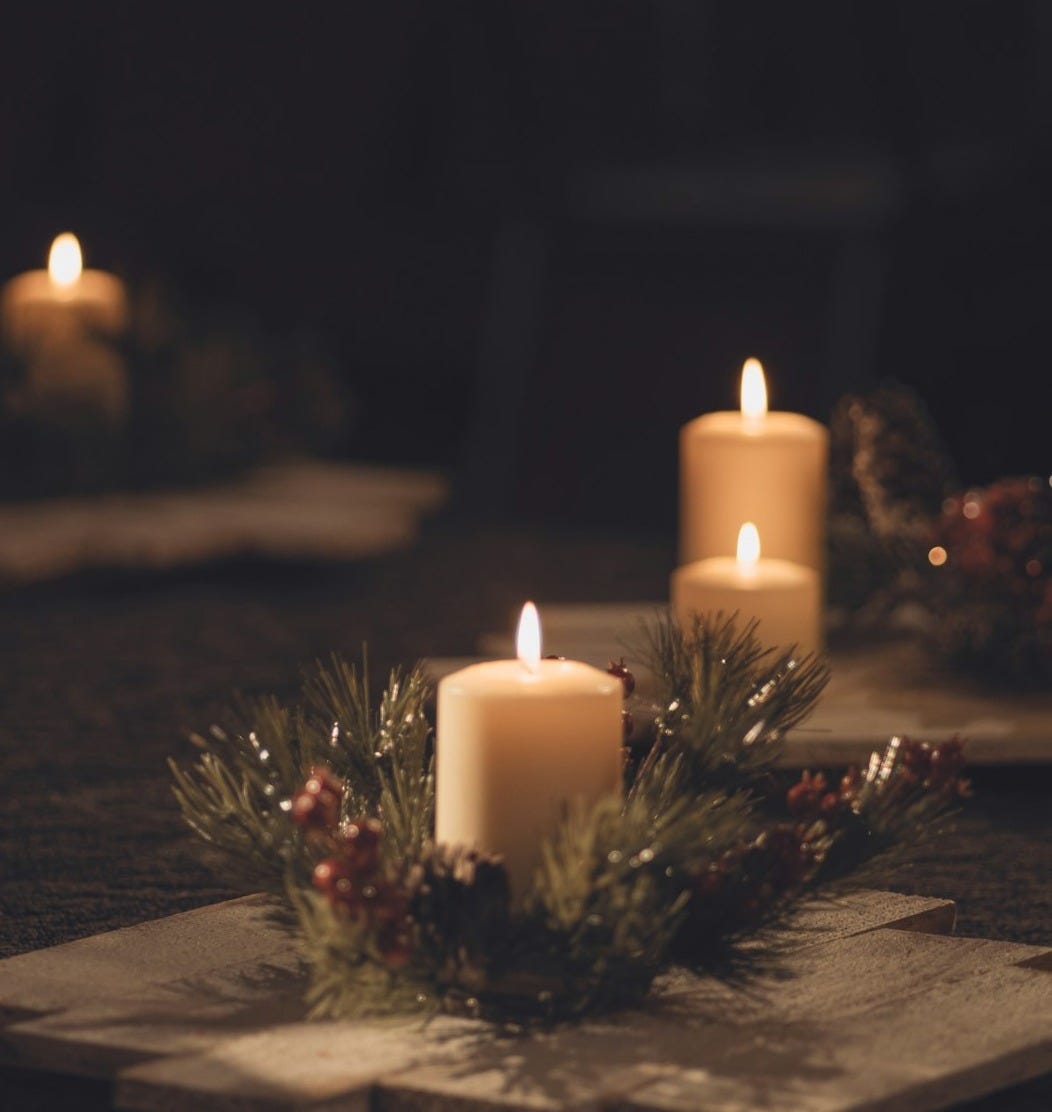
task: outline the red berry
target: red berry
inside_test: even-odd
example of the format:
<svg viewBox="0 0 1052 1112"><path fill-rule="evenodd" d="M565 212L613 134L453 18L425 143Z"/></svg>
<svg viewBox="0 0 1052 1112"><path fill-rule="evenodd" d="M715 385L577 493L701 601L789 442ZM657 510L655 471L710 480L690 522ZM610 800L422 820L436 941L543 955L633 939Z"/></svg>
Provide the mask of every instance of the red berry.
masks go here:
<svg viewBox="0 0 1052 1112"><path fill-rule="evenodd" d="M395 923L404 920L407 913L407 902L405 892L396 885L383 881L367 883L361 889L363 907L367 915L374 921L384 924Z"/></svg>
<svg viewBox="0 0 1052 1112"><path fill-rule="evenodd" d="M401 969L411 961L414 950L414 939L408 923L403 920L402 922L390 922L382 924L377 937L377 948L385 963L390 969Z"/></svg>
<svg viewBox="0 0 1052 1112"><path fill-rule="evenodd" d="M807 813L818 809L822 796L826 792L827 784L822 772L812 776L808 771L804 771L798 783L789 789L786 799L789 809L795 813Z"/></svg>
<svg viewBox="0 0 1052 1112"><path fill-rule="evenodd" d="M635 679L633 674L625 664L623 656L619 662L610 661L607 672L621 680L624 690L624 696L627 698L633 694L635 687Z"/></svg>
<svg viewBox="0 0 1052 1112"><path fill-rule="evenodd" d="M338 822L340 802L339 797L328 791L311 792L305 789L293 797L291 814L294 821L304 828L317 830L331 828Z"/></svg>
<svg viewBox="0 0 1052 1112"><path fill-rule="evenodd" d="M293 798L291 815L294 821L305 828L317 830L333 828L339 820L340 806L344 790L344 783L325 766L314 766L299 793Z"/></svg>
<svg viewBox="0 0 1052 1112"><path fill-rule="evenodd" d="M369 873L375 871L379 863L380 849L383 827L379 820L371 817L360 817L342 824L338 832L338 842L341 854L359 873Z"/></svg>
<svg viewBox="0 0 1052 1112"><path fill-rule="evenodd" d="M317 765L311 767L308 779L303 789L315 795L326 791L342 797L345 786L342 780L338 777L325 765Z"/></svg>
<svg viewBox="0 0 1052 1112"><path fill-rule="evenodd" d="M363 891L354 868L345 860L338 857L324 860L316 865L313 874L313 882L316 889L328 897L330 904L336 909L357 919L364 911Z"/></svg>

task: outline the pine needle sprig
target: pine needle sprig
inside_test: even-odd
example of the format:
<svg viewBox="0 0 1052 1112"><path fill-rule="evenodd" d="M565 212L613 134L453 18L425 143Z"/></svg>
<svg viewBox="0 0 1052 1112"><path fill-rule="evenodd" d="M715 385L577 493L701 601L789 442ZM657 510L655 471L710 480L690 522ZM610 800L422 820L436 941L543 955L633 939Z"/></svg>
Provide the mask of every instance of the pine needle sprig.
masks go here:
<svg viewBox="0 0 1052 1112"><path fill-rule="evenodd" d="M289 709L272 697L239 701L228 728L213 726L207 738L195 737L195 743L205 750L198 762L186 770L170 760L176 799L189 826L205 841L224 856L237 882L281 895L286 891L285 874L290 868L301 881L308 882L319 848L307 845L291 815L292 801L313 767L328 767L345 783L340 818L361 814L381 815L390 836L386 848L398 855L417 853L430 832L433 819L433 774L426 753L431 728L424 711L430 688L420 669L392 671L378 708L372 709L365 661L361 669L334 656L328 666L319 663L303 682L302 709Z"/></svg>
<svg viewBox="0 0 1052 1112"><path fill-rule="evenodd" d="M827 665L813 654L799 654L792 648L783 652L764 647L756 636L758 623L752 620L740 627L737 614L696 615L686 632L668 615L647 628L639 652L658 682L658 706L654 744L638 773L645 785L668 753L685 755L676 765L686 780L680 787L697 791L715 787L731 790L750 786L770 770L780 755L783 736L811 713L830 677ZM666 798L673 786L669 782L658 798ZM661 776L668 777L670 768L667 762Z"/></svg>
<svg viewBox="0 0 1052 1112"><path fill-rule="evenodd" d="M379 786L377 813L385 825L392 852L399 858L418 858L432 833L434 813L434 785L433 758L427 751L432 729L424 708L431 688L419 668L403 675L399 670L392 671L381 701L374 754Z"/></svg>
<svg viewBox="0 0 1052 1112"><path fill-rule="evenodd" d="M337 914L323 898L290 880L286 893L297 917L299 949L311 973L306 999L311 1018L353 1018L389 1015L410 1011L419 1012L434 1008L427 995L427 985L406 974L397 975L388 968L372 944L369 932L363 924Z"/></svg>
<svg viewBox="0 0 1052 1112"><path fill-rule="evenodd" d="M206 749L197 764L185 770L170 759L168 763L174 778L173 791L188 825L210 846L221 853L235 873L235 880L250 889L257 887L276 894L283 890L285 872L292 867L300 877L310 872L296 828L289 817L287 802L301 777L298 769L298 717L270 698L251 704L242 702L241 713L256 723L256 728L225 729L213 725L209 743L197 737L196 743Z"/></svg>

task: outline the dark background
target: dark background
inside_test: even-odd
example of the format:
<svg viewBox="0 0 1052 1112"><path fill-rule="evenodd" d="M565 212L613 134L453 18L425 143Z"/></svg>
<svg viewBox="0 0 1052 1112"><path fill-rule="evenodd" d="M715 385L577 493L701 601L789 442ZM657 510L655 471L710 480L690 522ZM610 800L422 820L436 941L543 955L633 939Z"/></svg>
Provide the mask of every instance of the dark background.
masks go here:
<svg viewBox="0 0 1052 1112"><path fill-rule="evenodd" d="M1049 206L1052 9L1041 2L726 4L670 0L630 3L394 3L376 4L178 5L40 3L7 9L0 36L0 278L41 264L52 235L67 227L79 232L89 263L138 277L160 274L186 297L321 333L335 350L359 402L359 420L340 451L351 458L440 465L457 473L460 505L479 511L669 533L674 530L677 426L705 409L732 407L742 358L755 353L767 364L773 405L825 417L835 397L890 376L920 391L969 483L1048 469L1044 361L1052 260Z"/></svg>

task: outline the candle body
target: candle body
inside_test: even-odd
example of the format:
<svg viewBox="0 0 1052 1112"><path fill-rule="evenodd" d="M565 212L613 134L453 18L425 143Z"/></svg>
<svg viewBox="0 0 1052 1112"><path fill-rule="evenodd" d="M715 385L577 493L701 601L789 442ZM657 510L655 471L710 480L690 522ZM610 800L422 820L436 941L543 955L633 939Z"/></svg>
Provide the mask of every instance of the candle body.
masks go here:
<svg viewBox="0 0 1052 1112"><path fill-rule="evenodd" d="M13 349L24 351L49 338L60 337L84 330L118 334L127 327L128 309L124 283L114 275L98 270L86 270L67 288L52 281L46 269L19 274L4 285L0 301L0 312L5 340Z"/></svg>
<svg viewBox="0 0 1052 1112"><path fill-rule="evenodd" d="M682 427L680 441L680 563L685 564L705 558L733 554L742 522L756 523L765 554L823 571L829 431L817 422L797 413L772 412L758 418L747 418L737 411L706 414Z"/></svg>
<svg viewBox="0 0 1052 1112"><path fill-rule="evenodd" d="M764 645L786 649L795 643L802 652L820 651L822 647L819 575L813 568L774 558L761 558L751 570L744 571L734 557L712 557L679 567L672 575L672 609L678 623L685 629L692 614L721 610L728 614L738 611L742 620L754 618L760 620L756 635Z"/></svg>
<svg viewBox="0 0 1052 1112"><path fill-rule="evenodd" d="M436 842L470 846L503 856L515 897L525 893L540 857L540 845L573 800L592 802L620 788L622 767L622 681L589 665L572 661L541 660L537 674L529 671L520 661L495 661L470 666L441 680L438 690L436 749Z"/></svg>
<svg viewBox="0 0 1052 1112"><path fill-rule="evenodd" d="M86 269L67 287L54 282L46 269L23 273L7 282L0 293L0 323L5 344L23 357L27 365L23 399L27 409L46 413L72 404L94 412L105 421L116 426L126 418L131 401L124 360L109 339L122 333L128 325L128 307L124 283L111 273Z"/></svg>

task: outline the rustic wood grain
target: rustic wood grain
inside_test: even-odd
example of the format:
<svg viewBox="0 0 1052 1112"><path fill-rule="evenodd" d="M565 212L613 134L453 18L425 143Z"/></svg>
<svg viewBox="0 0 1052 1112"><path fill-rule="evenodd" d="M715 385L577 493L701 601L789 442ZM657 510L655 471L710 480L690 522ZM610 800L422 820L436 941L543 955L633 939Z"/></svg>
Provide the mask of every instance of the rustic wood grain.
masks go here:
<svg viewBox="0 0 1052 1112"><path fill-rule="evenodd" d="M799 949L787 957L781 975L749 995L697 978L679 977L646 1009L555 1031L503 1039L482 1025L445 1019L425 1028L418 1023L298 1025L222 1043L201 1055L156 1061L124 1071L118 1078L117 1103L124 1108L214 1111L250 1106L271 1108L520 1109L614 1106L633 1109L878 1108L932 1108L1036 1075L1052 1067L1052 975L1019 965L1047 952L1037 948L882 929Z"/></svg>
<svg viewBox="0 0 1052 1112"><path fill-rule="evenodd" d="M267 899L258 895L237 899L17 956L0 961L0 1023L59 1010L72 1010L79 1006L117 996L135 995L152 986L172 980L196 976L233 964L262 959L288 949L288 937L267 921Z"/></svg>
<svg viewBox="0 0 1052 1112"><path fill-rule="evenodd" d="M252 897L0 962L0 982L7 1007L49 1011L0 1030L0 1043L11 1061L36 1070L115 1079L117 1106L142 1109L421 1109L616 1107L637 1112L695 1108L928 1109L1004 1087L1052 1069L1052 950L930 933L952 929L954 908L948 901L870 891L803 909L783 938L768 973L747 992L681 972L663 979L646 1008L551 1031L503 1037L484 1024L449 1017L318 1024L303 1022L302 977L289 939L266 920L264 900Z"/></svg>
<svg viewBox="0 0 1052 1112"><path fill-rule="evenodd" d="M110 1076L117 1068L158 1054L183 1053L208 1047L215 1038L301 1017L303 985L291 939L269 922L263 897L247 897L0 962L0 1000L11 1020L23 1018L0 1033L0 1057L39 1069L59 1069L92 1077ZM813 904L800 911L784 935L786 952L889 925L925 930L952 930L955 905L948 901L883 892L859 892L846 899ZM24 1020L31 1013L46 1013L41 1019Z"/></svg>

